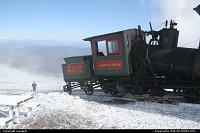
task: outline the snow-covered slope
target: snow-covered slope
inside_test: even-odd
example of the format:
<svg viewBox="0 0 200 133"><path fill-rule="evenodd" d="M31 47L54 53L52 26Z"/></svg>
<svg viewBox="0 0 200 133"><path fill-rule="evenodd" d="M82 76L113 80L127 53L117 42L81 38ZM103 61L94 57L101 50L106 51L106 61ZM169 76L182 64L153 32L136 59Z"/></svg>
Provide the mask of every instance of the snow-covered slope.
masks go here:
<svg viewBox="0 0 200 133"><path fill-rule="evenodd" d="M95 90L93 96L89 96L84 94L83 90L77 89L72 92L72 95L68 95L68 94L62 91L62 85L64 85L64 81L59 81L53 82L39 82L36 94L34 95L34 99L30 100L31 103L37 103L41 106L33 108L33 113L32 117L28 117L15 127L17 129L200 129L200 105L196 104L187 104L183 103L176 105L168 104L164 104L145 102L113 102L116 98L109 97L109 95L103 93L100 89ZM31 93L30 83L24 83L22 82L17 84L18 88L14 90L8 87L10 85L15 83L10 83L9 82L7 86L9 90L4 89L0 86L0 91L1 95L8 95L9 93L21 95L25 93Z"/></svg>
<svg viewBox="0 0 200 133"><path fill-rule="evenodd" d="M34 129L85 129L200 129L200 113L199 115L200 106L198 105L185 104L173 105L153 103L141 102L132 102L125 104L120 104L108 103L112 98L100 97L96 96L90 99L89 96L79 96L71 95L71 96L66 93L60 93L56 92L58 93L40 94L36 95L34 101L42 104L34 111L33 116L28 118L15 128ZM99 100L102 102L96 102L95 98Z"/></svg>

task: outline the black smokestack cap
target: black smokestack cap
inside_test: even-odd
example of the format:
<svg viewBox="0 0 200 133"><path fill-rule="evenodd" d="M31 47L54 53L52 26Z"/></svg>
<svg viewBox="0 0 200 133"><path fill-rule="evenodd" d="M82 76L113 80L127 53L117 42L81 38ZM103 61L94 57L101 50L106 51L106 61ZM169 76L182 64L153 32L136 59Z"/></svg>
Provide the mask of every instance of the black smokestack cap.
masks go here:
<svg viewBox="0 0 200 133"><path fill-rule="evenodd" d="M200 16L200 3L196 8L192 9L195 10Z"/></svg>

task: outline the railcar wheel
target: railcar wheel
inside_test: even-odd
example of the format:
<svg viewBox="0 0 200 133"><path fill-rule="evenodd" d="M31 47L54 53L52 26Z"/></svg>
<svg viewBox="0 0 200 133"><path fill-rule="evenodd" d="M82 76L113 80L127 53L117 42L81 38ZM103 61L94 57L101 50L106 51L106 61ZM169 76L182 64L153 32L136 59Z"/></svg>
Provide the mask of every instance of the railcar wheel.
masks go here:
<svg viewBox="0 0 200 133"><path fill-rule="evenodd" d="M130 92L133 96L138 95L142 95L144 92L142 87L140 86L133 86L133 87L129 89L131 89Z"/></svg>
<svg viewBox="0 0 200 133"><path fill-rule="evenodd" d="M68 86L67 85L63 86L63 88L64 92L68 92L66 93L70 94L72 93L72 89Z"/></svg>
<svg viewBox="0 0 200 133"><path fill-rule="evenodd" d="M110 91L110 94L114 97L123 97L124 95L116 91Z"/></svg>
<svg viewBox="0 0 200 133"><path fill-rule="evenodd" d="M86 85L81 85L81 89L85 90L87 88Z"/></svg>
<svg viewBox="0 0 200 133"><path fill-rule="evenodd" d="M102 91L103 89L105 94L109 94L109 90L106 89L105 85L100 85L100 86L102 89Z"/></svg>
<svg viewBox="0 0 200 133"><path fill-rule="evenodd" d="M67 89L67 91L66 92L70 95L72 93L72 89Z"/></svg>
<svg viewBox="0 0 200 133"><path fill-rule="evenodd" d="M196 88L187 88L189 89L185 89L183 93L184 93L184 97L187 98L185 99L192 103L200 103L200 90Z"/></svg>
<svg viewBox="0 0 200 133"><path fill-rule="evenodd" d="M93 87L90 85L88 86L86 86L86 88L84 90L87 95L92 95L94 91Z"/></svg>

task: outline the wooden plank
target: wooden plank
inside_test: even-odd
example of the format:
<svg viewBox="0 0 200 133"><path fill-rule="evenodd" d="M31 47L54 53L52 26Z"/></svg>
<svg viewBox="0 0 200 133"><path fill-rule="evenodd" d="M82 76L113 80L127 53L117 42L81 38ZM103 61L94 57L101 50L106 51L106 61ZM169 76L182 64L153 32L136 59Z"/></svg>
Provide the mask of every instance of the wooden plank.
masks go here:
<svg viewBox="0 0 200 133"><path fill-rule="evenodd" d="M23 103L22 105L25 107L37 107L41 105L42 104L36 103Z"/></svg>
<svg viewBox="0 0 200 133"><path fill-rule="evenodd" d="M32 96L30 97L25 99L19 102L17 102L17 106L18 105L29 100L34 98L34 96Z"/></svg>
<svg viewBox="0 0 200 133"><path fill-rule="evenodd" d="M0 114L4 115L4 116L8 117L8 113L4 112L5 111L0 110Z"/></svg>
<svg viewBox="0 0 200 133"><path fill-rule="evenodd" d="M0 105L6 106L9 107L9 114L7 114L4 112L0 110L0 113L4 115L5 116L7 116L7 118L0 118L0 123L1 121L0 125L7 126L5 125L9 124L8 127L9 128L13 128L13 126L14 122L15 122L19 123L20 121L20 112L19 107L23 105L23 103L24 103L29 100L34 98L34 96L8 96L2 95L4 96L0 96ZM29 117L32 113L32 107L29 107L29 113L28 111ZM38 104L36 105L31 105L34 106L38 106ZM15 113L14 115L14 111L15 109Z"/></svg>
<svg viewBox="0 0 200 133"><path fill-rule="evenodd" d="M13 118L12 119L7 117L8 118L0 118L0 127L3 127L8 126L8 128L12 128L13 127L13 123L16 118L15 117Z"/></svg>
<svg viewBox="0 0 200 133"><path fill-rule="evenodd" d="M14 119L6 118L0 118L0 125L5 125L12 121Z"/></svg>
<svg viewBox="0 0 200 133"><path fill-rule="evenodd" d="M33 98L33 96L12 96L0 95L0 105L17 105L25 101L27 101Z"/></svg>

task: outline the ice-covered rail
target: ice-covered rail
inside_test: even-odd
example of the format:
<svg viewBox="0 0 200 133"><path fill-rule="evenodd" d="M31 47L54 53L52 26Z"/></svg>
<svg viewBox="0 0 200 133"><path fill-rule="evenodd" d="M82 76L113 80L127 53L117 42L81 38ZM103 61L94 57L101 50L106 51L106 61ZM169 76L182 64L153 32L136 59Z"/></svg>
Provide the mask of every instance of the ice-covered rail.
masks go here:
<svg viewBox="0 0 200 133"><path fill-rule="evenodd" d="M1 128L13 128L13 126L14 122L19 123L20 121L20 107L24 104L21 104L33 98L35 97L33 96L27 96L11 95L7 96L9 95L1 95L0 98L0 106L2 106L7 107L9 111L7 112L9 112L6 118L0 118L0 122ZM4 111L0 111L1 114ZM7 113L2 114L5 116L6 114ZM30 113L32 112L27 112Z"/></svg>

